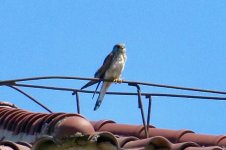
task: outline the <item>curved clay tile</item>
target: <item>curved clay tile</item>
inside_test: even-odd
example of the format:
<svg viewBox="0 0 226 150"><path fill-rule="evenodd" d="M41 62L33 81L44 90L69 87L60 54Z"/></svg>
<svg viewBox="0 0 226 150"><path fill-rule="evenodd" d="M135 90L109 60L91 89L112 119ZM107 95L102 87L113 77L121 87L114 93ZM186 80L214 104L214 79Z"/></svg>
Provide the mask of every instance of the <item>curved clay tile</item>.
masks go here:
<svg viewBox="0 0 226 150"><path fill-rule="evenodd" d="M94 133L95 134L89 136L88 141L92 141L96 143L97 143L97 147L101 148L102 146L102 150L105 142L105 144L107 143L111 143L112 145L110 146L114 147L113 146L117 149L121 148L119 146L119 144L116 138L112 133L108 132L98 132Z"/></svg>
<svg viewBox="0 0 226 150"><path fill-rule="evenodd" d="M35 141L34 146L33 144L32 150L45 150L47 147L52 150L62 150L77 149L81 149L100 150L116 150L120 149L117 140L114 136L114 135L108 132L102 132L98 133L95 133L91 135L87 136L85 136L81 134L74 134L74 136L69 137L61 139L56 140L52 137L43 137Z"/></svg>
<svg viewBox="0 0 226 150"><path fill-rule="evenodd" d="M29 120L37 114L33 113L27 113L27 115L18 122L15 126L15 131L14 129L15 134L23 133L25 130L26 125L28 120Z"/></svg>
<svg viewBox="0 0 226 150"><path fill-rule="evenodd" d="M33 122L30 129L29 134L34 135L36 133L40 133L43 126L44 128L45 124L44 124L46 119L50 116L46 115L45 115L39 118Z"/></svg>
<svg viewBox="0 0 226 150"><path fill-rule="evenodd" d="M21 145L11 141L1 141L0 144L0 148L4 146L4 147L8 147L9 148L5 150L11 149L14 150L30 150L30 148L26 146Z"/></svg>
<svg viewBox="0 0 226 150"><path fill-rule="evenodd" d="M61 138L68 137L75 134L79 132L80 133L84 135L89 135L94 133L95 132L93 127L89 121L84 118L83 118L80 116L68 116L70 117L66 117L61 120L58 121L54 126L53 136L56 138Z"/></svg>
<svg viewBox="0 0 226 150"><path fill-rule="evenodd" d="M53 137L49 136L44 136L46 137L42 137L38 139L34 142L31 150L44 150L47 148L45 147L50 147L54 145L55 143Z"/></svg>
<svg viewBox="0 0 226 150"><path fill-rule="evenodd" d="M182 142L184 143L180 143L172 144L171 147L172 150L183 150L187 148L191 147L195 148L193 147L200 147L197 143L191 142Z"/></svg>
<svg viewBox="0 0 226 150"><path fill-rule="evenodd" d="M172 143L165 138L160 136L155 136L157 137L153 137L145 139L133 141L126 143L123 148L128 149L136 148L140 148L142 147L148 150L149 149L171 149L172 145Z"/></svg>
<svg viewBox="0 0 226 150"><path fill-rule="evenodd" d="M7 146L1 146L0 144L0 150L13 150L13 149Z"/></svg>
<svg viewBox="0 0 226 150"><path fill-rule="evenodd" d="M216 146L211 146L209 147L188 147L183 150L225 150L223 148Z"/></svg>
<svg viewBox="0 0 226 150"><path fill-rule="evenodd" d="M216 145L224 147L226 146L226 137L225 136L223 137L218 140L218 144Z"/></svg>
<svg viewBox="0 0 226 150"><path fill-rule="evenodd" d="M7 121L5 119L11 114L14 112L17 112L21 110L17 109L13 108L15 109L6 109L8 110L4 111L4 114L1 114L0 122L1 128L4 122L5 121Z"/></svg>
<svg viewBox="0 0 226 150"><path fill-rule="evenodd" d="M4 107L13 108L17 108L17 106L11 103L7 102L5 102L1 101L0 103L0 107Z"/></svg>
<svg viewBox="0 0 226 150"><path fill-rule="evenodd" d="M17 118L18 116L22 111L18 109L16 110L11 112L10 114L6 115L6 117L4 119L3 123L1 125L3 129L9 128L8 127L9 124L8 123L13 120Z"/></svg>
<svg viewBox="0 0 226 150"><path fill-rule="evenodd" d="M162 136L166 138L172 142L175 143L179 141L179 140L184 134L189 133L193 133L193 131L187 130L170 130L166 129L154 128L149 128L149 136L153 137L156 136Z"/></svg>
<svg viewBox="0 0 226 150"><path fill-rule="evenodd" d="M24 111L22 111L18 113L11 117L8 121L9 122L5 122L3 125L4 128L10 131L14 130L13 129L13 126L18 123L18 121L22 119L26 114L26 112Z"/></svg>
<svg viewBox="0 0 226 150"><path fill-rule="evenodd" d="M187 133L188 134L184 134L180 139L181 142L190 141L195 142L202 146L211 146L218 145L218 143L219 143L221 139L226 138L226 136L218 136L203 134Z"/></svg>
<svg viewBox="0 0 226 150"><path fill-rule="evenodd" d="M114 121L110 120L101 120L99 121L91 121L91 123L93 126L95 130L96 131L100 131L100 128L104 125L110 123L116 123Z"/></svg>
<svg viewBox="0 0 226 150"><path fill-rule="evenodd" d="M38 113L33 116L28 120L27 121L25 127L22 129L25 129L21 131L25 133L29 133L29 132L31 129L33 123L38 119L46 115L47 114L40 113Z"/></svg>
<svg viewBox="0 0 226 150"><path fill-rule="evenodd" d="M67 117L76 116L81 116L79 117L84 118L82 116L75 114L61 114L52 119L48 126L49 126L47 133L48 134L50 135L53 134L54 129L56 124L63 119Z"/></svg>
<svg viewBox="0 0 226 150"><path fill-rule="evenodd" d="M78 114L56 113L52 113L48 114L44 113L34 113L6 106L0 106L0 150L30 150L32 143L32 150L43 150L48 146L58 150L69 148L73 149L77 148L77 149L86 147L90 149L107 150L113 150L122 149L127 150L131 149L136 150L164 149L177 150L223 150L218 146L226 147L226 136L222 135L217 136L213 135L199 134L193 132L189 130L177 130L161 129L149 126L148 130L150 138L146 138L143 125L118 124L111 120L91 121L88 120L84 117ZM9 141L3 141L5 140L11 140Z"/></svg>
<svg viewBox="0 0 226 150"><path fill-rule="evenodd" d="M32 145L29 143L22 141L16 143L27 147L29 148L32 148Z"/></svg>
<svg viewBox="0 0 226 150"><path fill-rule="evenodd" d="M144 129L143 125L138 126L136 125L119 124L117 124L112 121L107 120L106 122L101 121L100 123L98 122L96 122L100 127L96 129L100 129L97 131L108 131L113 133L117 135L136 136L135 137L143 138L144 133Z"/></svg>
<svg viewBox="0 0 226 150"><path fill-rule="evenodd" d="M117 139L119 143L120 147L124 147L125 144L129 142L139 140L139 138L131 136L119 136Z"/></svg>
<svg viewBox="0 0 226 150"><path fill-rule="evenodd" d="M16 118L14 122L16 123L13 123L11 127L11 131L14 131L16 134L16 130L20 127L23 122L23 121L28 115L32 115L32 114L27 112L23 112L23 114L22 114L17 118Z"/></svg>
<svg viewBox="0 0 226 150"><path fill-rule="evenodd" d="M45 123L49 124L52 120L58 116L63 115L61 114L66 114L64 113L50 113L52 114L48 114L47 117L42 124L46 124Z"/></svg>
<svg viewBox="0 0 226 150"><path fill-rule="evenodd" d="M3 108L5 109L0 109L0 116L2 116L9 111L7 110L9 109ZM0 108L1 108L1 107L0 106Z"/></svg>
<svg viewBox="0 0 226 150"><path fill-rule="evenodd" d="M47 126L49 126L48 124L52 121L57 117L66 114L64 113L50 113L52 114L47 114L47 115L40 118L33 123L31 128L30 133L31 134L43 132L42 130L45 130Z"/></svg>
<svg viewBox="0 0 226 150"><path fill-rule="evenodd" d="M3 113L11 110L15 108L7 107L0 107L0 114L5 114Z"/></svg>

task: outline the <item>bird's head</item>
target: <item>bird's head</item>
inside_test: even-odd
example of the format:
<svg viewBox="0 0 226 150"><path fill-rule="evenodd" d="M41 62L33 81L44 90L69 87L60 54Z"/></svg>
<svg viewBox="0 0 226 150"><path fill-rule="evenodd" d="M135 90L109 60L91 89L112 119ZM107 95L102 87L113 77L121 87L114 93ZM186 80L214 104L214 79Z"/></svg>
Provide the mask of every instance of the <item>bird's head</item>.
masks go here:
<svg viewBox="0 0 226 150"><path fill-rule="evenodd" d="M125 44L121 43L117 44L113 47L113 52L118 52L125 53L126 51L126 49Z"/></svg>

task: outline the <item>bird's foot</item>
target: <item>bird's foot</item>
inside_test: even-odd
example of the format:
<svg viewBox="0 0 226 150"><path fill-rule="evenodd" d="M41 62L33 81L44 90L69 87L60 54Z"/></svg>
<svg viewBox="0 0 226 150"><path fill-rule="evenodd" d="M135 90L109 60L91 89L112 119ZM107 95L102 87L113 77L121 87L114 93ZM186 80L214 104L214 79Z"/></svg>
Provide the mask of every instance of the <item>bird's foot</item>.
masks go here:
<svg viewBox="0 0 226 150"><path fill-rule="evenodd" d="M118 83L122 83L122 79L114 79L113 82Z"/></svg>

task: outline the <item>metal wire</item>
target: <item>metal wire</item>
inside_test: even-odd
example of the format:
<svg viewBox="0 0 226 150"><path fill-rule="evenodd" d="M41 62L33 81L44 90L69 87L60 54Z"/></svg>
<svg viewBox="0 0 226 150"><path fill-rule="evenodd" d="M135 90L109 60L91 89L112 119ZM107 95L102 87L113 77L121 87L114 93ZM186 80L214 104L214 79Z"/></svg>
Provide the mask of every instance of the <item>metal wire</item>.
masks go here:
<svg viewBox="0 0 226 150"><path fill-rule="evenodd" d="M37 104L43 108L50 113L53 113L51 110L37 100L22 90L17 87L11 85L16 83L14 82L8 82L8 84L6 84L6 86L17 91L18 92L22 94ZM4 82L5 81L1 81L0 79L0 82Z"/></svg>
<svg viewBox="0 0 226 150"><path fill-rule="evenodd" d="M27 97L34 102L43 108L50 113L53 113L51 110L41 103L31 96L20 89L16 87L12 86L7 86L17 91Z"/></svg>
<svg viewBox="0 0 226 150"><path fill-rule="evenodd" d="M102 81L107 81L112 82L112 80L108 80L96 78L89 78L79 77L61 76L44 76L42 77L38 77L26 78L11 80L0 81L0 85L12 85L16 82L27 81L37 80L52 79L59 79L76 80L85 80ZM157 87L166 88L182 90L192 91L201 92L209 93L222 94L226 94L226 92L224 91L220 91L205 89L193 88L178 86L167 85L161 84L157 84L144 82L130 81L123 80L122 83L127 83L143 85Z"/></svg>
<svg viewBox="0 0 226 150"><path fill-rule="evenodd" d="M156 93L141 93L141 95L146 97L147 98L151 97L149 96L164 97L178 97L182 98L199 99L216 100L226 100L226 97L221 97L203 96L196 96L188 95L178 94L174 94ZM96 91L88 90L83 90L71 88L58 87L48 86L37 85L25 84L15 84L15 86L26 87L32 88L45 89L53 90L64 91L74 92L74 91L82 93L93 93ZM133 95L137 95L137 93L131 92L106 92L106 94L115 95L128 95L126 96ZM95 92L98 93L99 93L99 91Z"/></svg>

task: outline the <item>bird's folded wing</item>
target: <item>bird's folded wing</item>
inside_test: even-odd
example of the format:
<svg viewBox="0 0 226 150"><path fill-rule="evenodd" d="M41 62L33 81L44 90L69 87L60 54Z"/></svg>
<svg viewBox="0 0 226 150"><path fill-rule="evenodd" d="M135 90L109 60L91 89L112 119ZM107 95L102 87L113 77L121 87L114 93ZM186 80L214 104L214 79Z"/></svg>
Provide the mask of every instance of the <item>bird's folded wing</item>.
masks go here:
<svg viewBox="0 0 226 150"><path fill-rule="evenodd" d="M95 76L97 78L103 78L106 71L106 70L110 68L110 66L112 63L114 57L114 53L112 51L105 59L101 67L96 71Z"/></svg>
<svg viewBox="0 0 226 150"><path fill-rule="evenodd" d="M104 78L104 75L106 71L110 66L112 62L114 55L114 54L112 51L105 59L102 66L97 70L94 76L96 78L102 78L100 79ZM84 85L81 89L84 89L95 84L99 82L100 81L89 81L88 83Z"/></svg>

